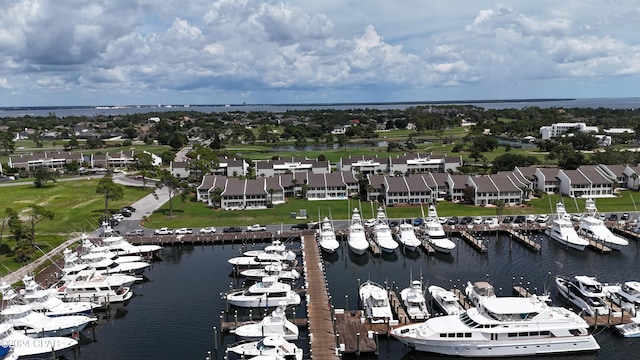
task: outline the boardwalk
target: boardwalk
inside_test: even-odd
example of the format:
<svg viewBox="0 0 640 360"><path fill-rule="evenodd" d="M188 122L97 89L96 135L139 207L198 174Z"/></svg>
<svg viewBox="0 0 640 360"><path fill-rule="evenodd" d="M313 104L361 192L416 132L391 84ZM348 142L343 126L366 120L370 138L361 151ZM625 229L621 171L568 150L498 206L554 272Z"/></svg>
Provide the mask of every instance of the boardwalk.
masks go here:
<svg viewBox="0 0 640 360"><path fill-rule="evenodd" d="M336 352L336 339L334 331L333 318L328 295L326 281L323 269L323 263L314 235L306 235L302 237L303 245L305 285L307 292L307 302L309 325L309 338L312 357L316 359L338 359Z"/></svg>
<svg viewBox="0 0 640 360"><path fill-rule="evenodd" d="M506 228L505 232L510 235L511 239L515 240L521 243L527 247L528 248L535 251L540 251L541 249L541 245L537 243L527 236L520 232L515 231L513 228Z"/></svg>

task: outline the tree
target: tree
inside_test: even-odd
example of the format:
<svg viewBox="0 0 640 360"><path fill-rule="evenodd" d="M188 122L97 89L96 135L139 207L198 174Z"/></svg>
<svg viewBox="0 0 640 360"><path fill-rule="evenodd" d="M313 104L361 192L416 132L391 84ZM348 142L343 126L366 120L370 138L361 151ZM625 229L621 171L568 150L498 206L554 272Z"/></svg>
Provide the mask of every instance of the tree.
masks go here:
<svg viewBox="0 0 640 360"><path fill-rule="evenodd" d="M493 202L496 207L496 213L499 222L502 222L502 215L504 211L505 207L505 202L503 199L499 199Z"/></svg>
<svg viewBox="0 0 640 360"><path fill-rule="evenodd" d="M113 177L111 172L107 172L104 176L98 183L96 190L96 193L100 194L104 194L105 198L105 211L104 216L105 222L109 217L109 211L108 205L110 200L118 200L124 197L124 190L121 185L117 184L113 181Z"/></svg>
<svg viewBox="0 0 640 360"><path fill-rule="evenodd" d="M38 205L31 205L29 209L29 214L30 232L30 236L31 244L35 246L35 228L36 224L45 219L50 220L55 220L55 213L52 211L42 206Z"/></svg>
<svg viewBox="0 0 640 360"><path fill-rule="evenodd" d="M151 154L144 152L136 155L136 161L137 159L136 167L139 171L139 173L142 177L143 184L143 188L146 188L146 180L149 175L151 175L155 167L153 165L153 159Z"/></svg>
<svg viewBox="0 0 640 360"><path fill-rule="evenodd" d="M56 179L59 175L57 171L46 168L42 166L38 166L32 173L33 178L34 176L34 185L36 188L40 188L44 186L47 182L51 181L55 183Z"/></svg>
<svg viewBox="0 0 640 360"><path fill-rule="evenodd" d="M9 132L1 132L0 135L0 153L3 155L8 155L14 152L15 148L15 142Z"/></svg>
<svg viewBox="0 0 640 360"><path fill-rule="evenodd" d="M162 172L160 180L157 185L158 187L162 187L162 186L166 187L169 191L170 216L173 216L173 200L174 196L182 192L185 186L179 179L174 176L168 171L164 170Z"/></svg>

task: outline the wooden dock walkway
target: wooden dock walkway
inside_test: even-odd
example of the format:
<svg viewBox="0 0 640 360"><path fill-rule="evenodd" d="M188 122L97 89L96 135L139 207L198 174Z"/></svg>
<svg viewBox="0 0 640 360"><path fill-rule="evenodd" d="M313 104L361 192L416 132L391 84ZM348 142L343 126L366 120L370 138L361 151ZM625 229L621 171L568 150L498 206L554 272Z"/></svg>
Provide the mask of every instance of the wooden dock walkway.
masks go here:
<svg viewBox="0 0 640 360"><path fill-rule="evenodd" d="M468 309L472 307L473 307L471 303L467 301L464 292L457 288L450 289L450 291L454 293L458 298L459 303L463 306L464 309Z"/></svg>
<svg viewBox="0 0 640 360"><path fill-rule="evenodd" d="M421 245L424 250L427 254L428 255L433 255L435 254L435 250L426 239L422 238L419 240L421 241Z"/></svg>
<svg viewBox="0 0 640 360"><path fill-rule="evenodd" d="M323 271L323 264L317 242L313 234L302 236L303 246L303 264L305 279L305 286L307 293L307 302L309 334L310 347L313 358L320 359L338 359L336 352L336 335L334 331L333 317L330 303L327 291L326 279Z"/></svg>
<svg viewBox="0 0 640 360"><path fill-rule="evenodd" d="M587 238L586 238L589 242L589 248L597 251L601 253L611 253L612 249L606 246L601 242L599 242L593 239Z"/></svg>
<svg viewBox="0 0 640 360"><path fill-rule="evenodd" d="M366 321L361 320L365 318L361 310L345 311L342 309L336 309L335 315L336 319L336 327L338 335L337 340L339 344L340 353L345 354L354 354L359 355L365 353L372 353L377 354L377 335L387 333L388 329L386 324L371 324Z"/></svg>
<svg viewBox="0 0 640 360"><path fill-rule="evenodd" d="M398 325L403 325L410 324L411 320L405 310L401 300L400 300L398 295L395 291L391 290L388 293L390 304L395 314L398 321Z"/></svg>
<svg viewBox="0 0 640 360"><path fill-rule="evenodd" d="M511 239L515 240L524 245L528 248L535 251L540 251L541 249L541 245L522 233L516 231L512 228L506 228L503 231L510 235Z"/></svg>
<svg viewBox="0 0 640 360"><path fill-rule="evenodd" d="M486 253L488 250L486 246L483 241L476 238L465 230L461 230L459 234L461 238L462 238L467 242L472 245L472 247L482 253Z"/></svg>
<svg viewBox="0 0 640 360"><path fill-rule="evenodd" d="M381 250L377 243L371 238L373 237L367 237L368 243L369 241L370 249L371 251L374 256L380 256L381 254Z"/></svg>

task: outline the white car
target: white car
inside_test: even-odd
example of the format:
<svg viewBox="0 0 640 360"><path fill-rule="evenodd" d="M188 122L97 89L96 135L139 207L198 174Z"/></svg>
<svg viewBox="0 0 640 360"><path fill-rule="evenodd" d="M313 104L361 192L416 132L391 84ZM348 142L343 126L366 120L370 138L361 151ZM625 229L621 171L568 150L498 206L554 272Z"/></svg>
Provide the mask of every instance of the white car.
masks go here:
<svg viewBox="0 0 640 360"><path fill-rule="evenodd" d="M377 219L370 219L368 220L364 223L365 228L366 227L371 227L375 225L376 225L377 221Z"/></svg>
<svg viewBox="0 0 640 360"><path fill-rule="evenodd" d="M537 216L533 214L529 215L527 215L526 220L527 223L535 222L537 218Z"/></svg>
<svg viewBox="0 0 640 360"><path fill-rule="evenodd" d="M550 218L548 214L542 214L537 217L536 220L539 223L546 223L549 219Z"/></svg>
<svg viewBox="0 0 640 360"><path fill-rule="evenodd" d="M266 226L262 226L259 224L256 224L248 226L246 230L249 232L260 231L266 231Z"/></svg>
<svg viewBox="0 0 640 360"><path fill-rule="evenodd" d="M176 235L180 235L191 234L193 233L192 229L188 228L180 228L174 231L175 236Z"/></svg>
<svg viewBox="0 0 640 360"><path fill-rule="evenodd" d="M173 231L166 227L164 227L154 230L154 235L172 235L173 233Z"/></svg>
<svg viewBox="0 0 640 360"><path fill-rule="evenodd" d="M478 225L482 224L483 220L483 218L479 216L478 216L474 218L473 223L474 225Z"/></svg>
<svg viewBox="0 0 640 360"><path fill-rule="evenodd" d="M216 233L217 229L214 227L204 227L206 228L201 228L199 232L202 234L209 234Z"/></svg>
<svg viewBox="0 0 640 360"><path fill-rule="evenodd" d="M582 217L582 214L580 214L576 213L578 214L574 214L571 216L571 220L576 222L581 221Z"/></svg>
<svg viewBox="0 0 640 360"><path fill-rule="evenodd" d="M447 223L448 219L447 217L440 217L438 220L440 224L445 225Z"/></svg>

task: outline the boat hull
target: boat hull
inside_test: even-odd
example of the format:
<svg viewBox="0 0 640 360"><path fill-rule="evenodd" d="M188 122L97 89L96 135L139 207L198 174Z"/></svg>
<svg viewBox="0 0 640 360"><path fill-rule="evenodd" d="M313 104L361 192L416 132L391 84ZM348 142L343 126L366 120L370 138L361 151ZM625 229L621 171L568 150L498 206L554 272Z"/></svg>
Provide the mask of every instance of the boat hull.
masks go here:
<svg viewBox="0 0 640 360"><path fill-rule="evenodd" d="M582 251L585 249L588 244L589 243L578 243L570 241L566 239L562 238L555 233L547 230L545 234L560 244L567 247Z"/></svg>

